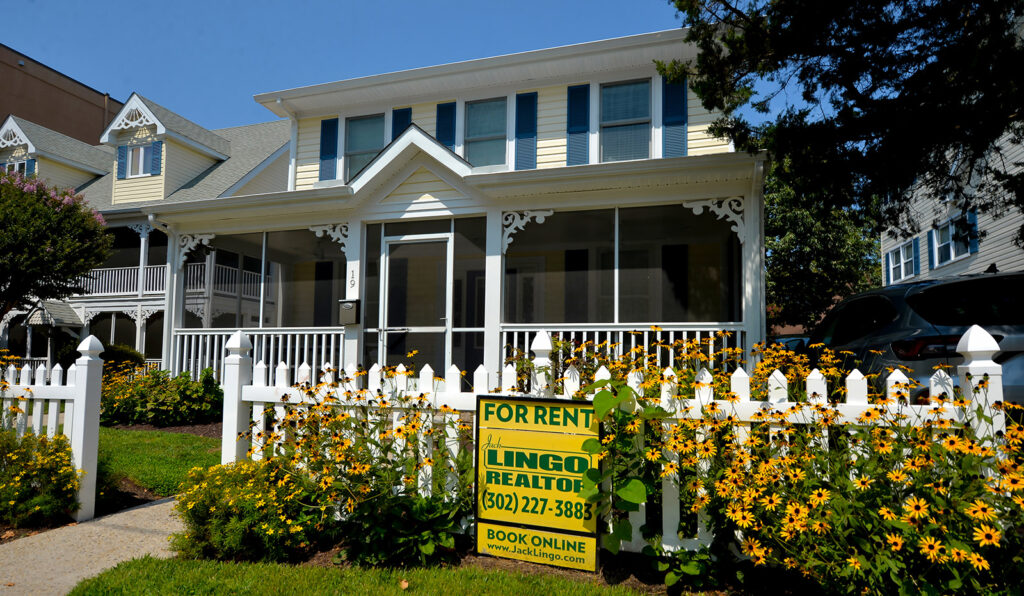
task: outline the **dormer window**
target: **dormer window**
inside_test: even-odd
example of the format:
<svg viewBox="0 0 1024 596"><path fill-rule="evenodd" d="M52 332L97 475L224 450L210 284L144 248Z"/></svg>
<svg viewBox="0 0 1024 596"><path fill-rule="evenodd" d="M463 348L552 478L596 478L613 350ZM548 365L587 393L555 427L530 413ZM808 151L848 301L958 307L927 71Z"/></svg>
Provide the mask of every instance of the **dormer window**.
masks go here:
<svg viewBox="0 0 1024 596"><path fill-rule="evenodd" d="M151 175L151 169L153 145L143 145L141 146L134 146L129 148L128 175L129 178L145 176Z"/></svg>
<svg viewBox="0 0 1024 596"><path fill-rule="evenodd" d="M24 160L21 161L11 162L3 165L4 170L8 173L17 173L25 175L27 170L27 162Z"/></svg>

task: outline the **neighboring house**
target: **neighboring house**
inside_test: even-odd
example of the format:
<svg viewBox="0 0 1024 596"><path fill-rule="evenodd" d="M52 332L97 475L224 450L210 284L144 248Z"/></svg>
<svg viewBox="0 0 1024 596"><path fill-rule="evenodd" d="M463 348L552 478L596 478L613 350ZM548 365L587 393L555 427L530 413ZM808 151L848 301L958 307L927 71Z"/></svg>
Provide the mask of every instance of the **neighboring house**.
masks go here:
<svg viewBox="0 0 1024 596"><path fill-rule="evenodd" d="M763 156L740 153L706 131L713 118L684 85L665 84L652 61L693 56L681 30L673 30L385 74L257 95L256 100L285 121L210 132L134 94L101 138L115 152L110 173L84 188L85 197L122 233L123 261L95 273L97 291L114 284L120 291L72 299L94 331L137 341L152 358L159 347L164 366L175 371L219 367L227 338L237 328L252 336L257 360L294 365L430 364L439 376L452 365L471 372L481 363L494 375L511 346L525 349L537 331L559 332L564 339L620 342L627 347L655 340L701 339L723 330L732 334L718 345L749 347L764 338ZM123 226L166 237L166 259L144 248L131 264L132 237Z"/></svg>
<svg viewBox="0 0 1024 596"><path fill-rule="evenodd" d="M55 70L7 46L0 43L0 118L15 115L89 144L94 144L113 116L124 105L119 101Z"/></svg>
<svg viewBox="0 0 1024 596"><path fill-rule="evenodd" d="M1014 239L1024 222L1024 217L1019 210L1012 209L1000 217L994 217L992 213L980 213L972 209L964 213L961 205L954 201L940 201L915 195L910 206L911 217L918 225L920 231L909 237L903 237L891 230L882 234L883 283L887 285L912 281L933 279L996 270L1000 272L1024 271L1024 249L1014 243ZM1003 143L1005 163L1016 164L1011 171L1018 171L1024 161L1024 146L1011 144L1008 140Z"/></svg>

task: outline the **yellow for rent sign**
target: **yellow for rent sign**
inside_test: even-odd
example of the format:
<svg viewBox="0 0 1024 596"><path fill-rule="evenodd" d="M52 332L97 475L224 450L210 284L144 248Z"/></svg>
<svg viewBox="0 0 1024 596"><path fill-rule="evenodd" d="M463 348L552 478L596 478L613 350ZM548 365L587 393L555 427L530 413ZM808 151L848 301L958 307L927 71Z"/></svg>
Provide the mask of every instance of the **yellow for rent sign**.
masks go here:
<svg viewBox="0 0 1024 596"><path fill-rule="evenodd" d="M594 504L576 496L583 486L583 474L599 465L596 456L583 450L583 442L599 437L599 426L590 403L565 400L478 396L477 411L477 551L485 554L580 569L596 570L598 522Z"/></svg>

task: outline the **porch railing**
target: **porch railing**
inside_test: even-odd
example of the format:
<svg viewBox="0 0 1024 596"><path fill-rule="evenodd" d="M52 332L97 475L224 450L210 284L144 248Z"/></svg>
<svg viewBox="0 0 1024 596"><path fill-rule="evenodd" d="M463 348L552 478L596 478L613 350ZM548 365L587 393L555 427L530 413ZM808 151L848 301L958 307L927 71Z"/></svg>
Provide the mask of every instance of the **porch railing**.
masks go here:
<svg viewBox="0 0 1024 596"><path fill-rule="evenodd" d="M83 295L138 295L139 269L136 265L132 267L100 268L92 270L89 274L81 277L79 281L84 289ZM166 276L166 264L146 266L143 271L143 294L159 294L164 292Z"/></svg>
<svg viewBox="0 0 1024 596"><path fill-rule="evenodd" d="M634 323L622 324L541 325L535 324L506 324L501 326L501 340L507 356L516 351L527 352L538 331L543 330L551 334L552 339L572 342L578 346L590 341L598 349L615 358L638 346L647 349L653 344L660 343L671 345L678 341L713 339L710 349L734 348L749 349L744 324L737 322L717 323L669 323L653 326ZM674 366L675 354L672 350L659 350L656 355L656 362L660 367ZM721 332L727 332L722 338L717 335Z"/></svg>
<svg viewBox="0 0 1024 596"><path fill-rule="evenodd" d="M262 360L270 367L283 362L290 367L296 367L305 362L330 363L334 366L340 367L344 361L344 349L345 327L321 327L303 328L287 328L241 329L252 339L254 359L258 362ZM171 371L175 374L186 371L195 377L205 368L212 368L216 377L220 379L227 340L238 329L180 329L174 329Z"/></svg>

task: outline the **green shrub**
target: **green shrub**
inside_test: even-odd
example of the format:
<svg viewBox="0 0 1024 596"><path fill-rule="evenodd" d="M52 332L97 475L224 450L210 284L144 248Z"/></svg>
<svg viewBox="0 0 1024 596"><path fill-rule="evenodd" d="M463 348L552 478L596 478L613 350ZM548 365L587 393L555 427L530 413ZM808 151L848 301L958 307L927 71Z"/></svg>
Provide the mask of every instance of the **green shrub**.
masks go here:
<svg viewBox="0 0 1024 596"><path fill-rule="evenodd" d="M172 537L172 548L182 557L243 561L279 561L294 560L309 552L324 537L325 521L331 514L319 508L311 507L313 484L306 476L289 474L274 459L215 466L208 469L195 468L189 474L175 507L184 523L185 531Z"/></svg>
<svg viewBox="0 0 1024 596"><path fill-rule="evenodd" d="M169 426L207 423L221 419L223 393L210 368L203 370L199 379L194 381L186 371L173 378L166 370L147 370L131 366L115 369L104 375L101 411L101 422L106 425L125 424L151 424L157 426Z"/></svg>
<svg viewBox="0 0 1024 596"><path fill-rule="evenodd" d="M0 523L15 526L35 526L48 525L61 522L78 508L77 495L79 484L78 476L73 465L70 444L65 436L59 435L53 438L39 437L29 432L19 439L13 430L3 428L0 432Z"/></svg>
<svg viewBox="0 0 1024 596"><path fill-rule="evenodd" d="M120 368L125 365L133 365L141 367L145 365L145 359L144 355L131 347L121 344L104 345L104 350L100 356L104 361L105 366L112 368Z"/></svg>

